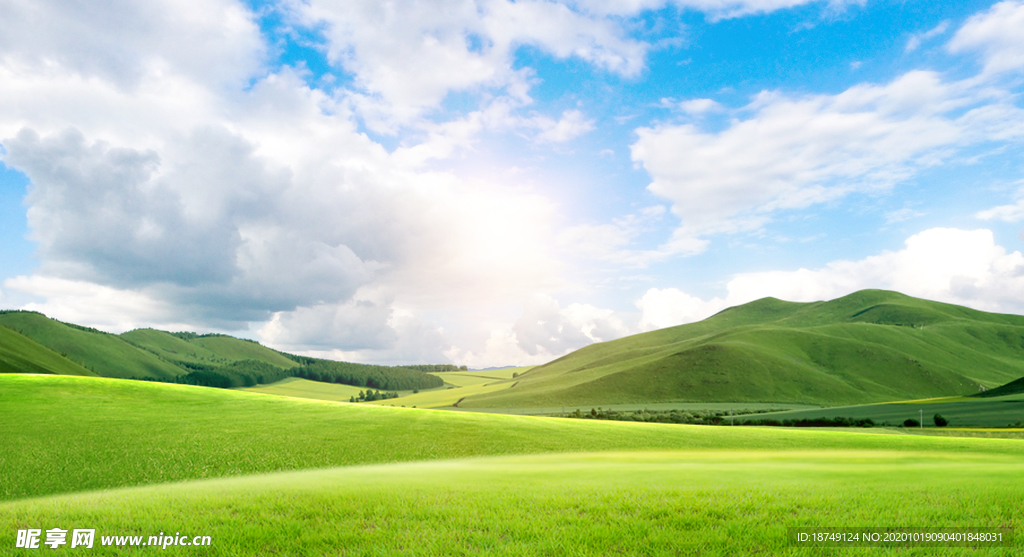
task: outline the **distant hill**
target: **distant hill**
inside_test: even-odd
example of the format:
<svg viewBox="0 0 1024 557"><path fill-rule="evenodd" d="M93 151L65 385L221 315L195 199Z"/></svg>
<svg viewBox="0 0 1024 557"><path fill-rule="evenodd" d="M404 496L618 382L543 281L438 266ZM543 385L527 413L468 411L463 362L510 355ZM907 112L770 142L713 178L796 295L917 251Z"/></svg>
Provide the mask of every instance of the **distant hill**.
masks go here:
<svg viewBox="0 0 1024 557"><path fill-rule="evenodd" d="M830 405L866 403L954 395L968 395L1024 377L1024 316L987 313L963 307L919 299L891 291L865 290L828 302L796 303L767 298L725 310L703 321L654 331L589 346L520 375L514 388L469 397L460 403L460 408L543 407L682 401L707 402L777 402Z"/></svg>
<svg viewBox="0 0 1024 557"><path fill-rule="evenodd" d="M246 360L258 361L284 368L296 367L298 363L279 352L254 342L225 335L199 335L192 333L172 333L151 329L138 329L121 334L121 338L140 348L147 350L163 358L179 364L188 364L220 366Z"/></svg>
<svg viewBox="0 0 1024 557"><path fill-rule="evenodd" d="M291 355L268 348L253 341L218 334L174 333L150 329L139 329L116 335L51 319L38 312L4 310L0 315L0 373L47 373L67 375L95 375L108 377L151 380L227 388L270 383L292 376L325 382L391 390L428 389L443 386L443 381L418 369L339 362Z"/></svg>

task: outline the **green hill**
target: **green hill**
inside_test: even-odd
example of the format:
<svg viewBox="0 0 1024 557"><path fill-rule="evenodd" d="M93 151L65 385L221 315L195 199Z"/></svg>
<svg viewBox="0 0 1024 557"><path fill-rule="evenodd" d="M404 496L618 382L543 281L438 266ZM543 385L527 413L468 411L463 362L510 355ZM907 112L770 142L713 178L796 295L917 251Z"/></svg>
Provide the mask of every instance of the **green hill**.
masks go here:
<svg viewBox="0 0 1024 557"><path fill-rule="evenodd" d="M125 378L142 377L161 379L173 379L187 371L149 352L137 348L116 335L51 319L40 313L25 311L0 311L0 324L15 330L43 346L62 355L100 376Z"/></svg>
<svg viewBox="0 0 1024 557"><path fill-rule="evenodd" d="M96 374L87 369L10 328L0 326L0 373L26 373L92 376Z"/></svg>
<svg viewBox="0 0 1024 557"><path fill-rule="evenodd" d="M16 336L0 345L0 372L26 371L76 375L90 374L106 377L142 379L227 388L275 382L291 376L326 382L390 390L406 390L436 388L444 384L441 379L420 370L398 366L367 365L288 355L263 346L256 342L220 334L172 333L151 329L140 329L117 335L51 319L37 312L0 310L0 328L7 327ZM40 346L41 351L21 347L30 339Z"/></svg>
<svg viewBox="0 0 1024 557"><path fill-rule="evenodd" d="M829 302L795 303L766 298L723 311L703 321L591 345L521 375L514 387L497 392L472 396L461 402L460 408L486 408L575 406L682 401L705 402L770 402L839 405L970 394L1024 377L1024 316L987 313L953 305L917 299L894 292L867 289Z"/></svg>
<svg viewBox="0 0 1024 557"><path fill-rule="evenodd" d="M282 368L296 367L297 363L278 352L254 342L225 335L198 335L190 333L173 333L152 329L135 329L119 336L134 345L154 353L165 359L181 364L190 364L210 366L218 366L246 360L264 362Z"/></svg>

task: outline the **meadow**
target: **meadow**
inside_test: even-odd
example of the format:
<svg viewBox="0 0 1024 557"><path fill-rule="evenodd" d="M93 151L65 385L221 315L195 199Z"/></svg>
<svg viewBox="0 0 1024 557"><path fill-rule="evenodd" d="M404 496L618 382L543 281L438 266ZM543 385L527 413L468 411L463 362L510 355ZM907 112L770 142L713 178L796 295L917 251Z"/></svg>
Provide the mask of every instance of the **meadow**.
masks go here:
<svg viewBox="0 0 1024 557"><path fill-rule="evenodd" d="M906 419L921 421L922 415L925 427L933 427L933 418L937 413L948 421L948 427L984 428L1001 427L1021 427L1024 423L1024 395L1017 394L998 397L981 398L965 397L951 397L879 404L796 410L792 411L760 414L736 419L763 420L787 420L844 417L858 419L869 418L879 425L886 423L892 426L902 425Z"/></svg>
<svg viewBox="0 0 1024 557"><path fill-rule="evenodd" d="M1022 457L988 453L980 446L977 451L959 453L844 450L761 451L653 451L538 455L351 467L184 483L0 503L0 532L29 527L96 528L98 535L138 535L145 539L162 531L211 536L210 547L171 547L166 550L181 555L234 555L250 553L289 555L1012 555L1020 552L1020 543L980 550L969 547L798 547L787 533L790 527L898 526L1020 528L1024 488L1018 480L1024 470ZM137 554L141 548L124 547L108 554ZM861 439L895 437L860 435Z"/></svg>
<svg viewBox="0 0 1024 557"><path fill-rule="evenodd" d="M26 528L95 528L98 535L156 535L161 532L212 536L211 547L171 547L166 550L186 555L274 554L279 555L867 555L1013 555L1022 544L980 550L965 547L857 548L799 547L786 535L789 527L1021 527L1019 509L1024 501L1024 445L1020 439L981 439L911 435L888 429L850 431L629 423L438 411L307 400L226 390L87 377L0 375L0 487L0 548L13 548L15 531ZM103 554L137 554L147 548L106 548ZM75 553L67 547L52 554Z"/></svg>

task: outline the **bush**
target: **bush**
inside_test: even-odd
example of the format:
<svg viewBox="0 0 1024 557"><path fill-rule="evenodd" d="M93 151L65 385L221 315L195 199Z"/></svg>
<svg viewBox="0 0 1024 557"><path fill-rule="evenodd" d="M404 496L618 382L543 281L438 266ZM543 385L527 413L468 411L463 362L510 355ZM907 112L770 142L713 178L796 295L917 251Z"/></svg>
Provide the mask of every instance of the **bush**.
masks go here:
<svg viewBox="0 0 1024 557"><path fill-rule="evenodd" d="M944 427L949 424L948 420L939 414L935 414L933 417L933 421L936 427Z"/></svg>
<svg viewBox="0 0 1024 557"><path fill-rule="evenodd" d="M906 427L919 427L921 426L920 422L914 419L908 419L903 422L903 426Z"/></svg>

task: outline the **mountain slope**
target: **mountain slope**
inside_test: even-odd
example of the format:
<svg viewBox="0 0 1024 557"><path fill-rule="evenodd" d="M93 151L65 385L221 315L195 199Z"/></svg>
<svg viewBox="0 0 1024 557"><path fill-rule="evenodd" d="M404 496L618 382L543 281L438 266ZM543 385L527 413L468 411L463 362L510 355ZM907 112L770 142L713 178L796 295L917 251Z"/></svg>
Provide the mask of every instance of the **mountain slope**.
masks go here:
<svg viewBox="0 0 1024 557"><path fill-rule="evenodd" d="M115 335L54 320L36 312L22 311L0 312L0 324L12 329L57 353L66 354L69 359L101 376L126 378L139 377L170 379L183 374L187 371L146 351L141 350Z"/></svg>
<svg viewBox="0 0 1024 557"><path fill-rule="evenodd" d="M90 376L96 375L87 369L63 356L41 345L10 328L0 326L0 373L28 373Z"/></svg>
<svg viewBox="0 0 1024 557"><path fill-rule="evenodd" d="M444 384L440 378L412 368L359 364L288 355L263 346L256 342L218 334L172 333L150 329L142 329L116 335L51 319L37 312L13 310L0 311L0 328L7 327L10 334L0 339L0 373L22 372L66 374L154 380L226 388L269 383L293 376L324 382L390 390L407 390L437 388ZM16 350L27 342L36 344L38 349L23 353Z"/></svg>
<svg viewBox="0 0 1024 557"><path fill-rule="evenodd" d="M278 352L254 342L223 335L198 335L186 333L173 333L152 329L138 329L122 333L120 337L134 345L154 353L165 359L181 364L212 366L225 365L244 360L259 361L283 368L296 367L297 363Z"/></svg>
<svg viewBox="0 0 1024 557"><path fill-rule="evenodd" d="M682 401L709 402L778 402L838 405L975 393L983 387L993 387L1024 376L1024 317L983 312L879 290L865 290L829 302L796 303L767 298L727 309L701 322L664 329L589 346L525 373L514 387L499 392L469 397L458 406L466 408L590 405Z"/></svg>

